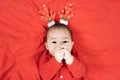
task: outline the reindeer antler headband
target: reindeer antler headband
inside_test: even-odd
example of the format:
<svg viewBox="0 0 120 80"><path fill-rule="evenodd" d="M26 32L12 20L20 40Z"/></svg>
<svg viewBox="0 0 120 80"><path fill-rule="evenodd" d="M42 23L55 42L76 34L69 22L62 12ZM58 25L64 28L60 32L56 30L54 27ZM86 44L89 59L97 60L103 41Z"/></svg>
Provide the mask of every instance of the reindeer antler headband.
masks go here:
<svg viewBox="0 0 120 80"><path fill-rule="evenodd" d="M51 9L45 4L43 4L40 9L39 12L41 20L46 22L48 26L49 27L50 27L55 24L55 18L56 14L55 11L54 11ZM69 18L70 20L74 15L72 11L72 9L73 5L71 3L67 2L66 4L65 2L63 9L57 13L59 16L60 20L59 21L61 24L68 25Z"/></svg>

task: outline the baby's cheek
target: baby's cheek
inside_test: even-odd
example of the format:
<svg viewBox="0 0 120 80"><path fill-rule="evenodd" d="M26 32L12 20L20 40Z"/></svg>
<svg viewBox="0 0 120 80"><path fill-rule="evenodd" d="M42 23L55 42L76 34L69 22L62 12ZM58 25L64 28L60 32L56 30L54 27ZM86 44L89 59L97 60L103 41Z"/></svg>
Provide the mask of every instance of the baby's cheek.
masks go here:
<svg viewBox="0 0 120 80"><path fill-rule="evenodd" d="M70 52L72 48L72 46L69 46L68 49Z"/></svg>
<svg viewBox="0 0 120 80"><path fill-rule="evenodd" d="M52 50L54 54L55 53L58 51L56 46L55 45L52 49L54 50Z"/></svg>
<svg viewBox="0 0 120 80"><path fill-rule="evenodd" d="M49 46L49 52L52 53L53 53L54 50L52 46Z"/></svg>

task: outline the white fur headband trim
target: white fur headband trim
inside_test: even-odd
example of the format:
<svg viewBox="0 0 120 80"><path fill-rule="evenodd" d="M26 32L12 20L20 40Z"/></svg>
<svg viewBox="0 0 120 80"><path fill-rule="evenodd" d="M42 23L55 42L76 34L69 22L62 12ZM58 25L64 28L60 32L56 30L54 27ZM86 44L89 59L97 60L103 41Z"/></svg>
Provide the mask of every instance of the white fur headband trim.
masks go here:
<svg viewBox="0 0 120 80"><path fill-rule="evenodd" d="M68 25L68 21L61 19L60 18L60 23L66 25Z"/></svg>
<svg viewBox="0 0 120 80"><path fill-rule="evenodd" d="M50 27L53 26L55 23L55 21L52 21L47 24L49 28Z"/></svg>

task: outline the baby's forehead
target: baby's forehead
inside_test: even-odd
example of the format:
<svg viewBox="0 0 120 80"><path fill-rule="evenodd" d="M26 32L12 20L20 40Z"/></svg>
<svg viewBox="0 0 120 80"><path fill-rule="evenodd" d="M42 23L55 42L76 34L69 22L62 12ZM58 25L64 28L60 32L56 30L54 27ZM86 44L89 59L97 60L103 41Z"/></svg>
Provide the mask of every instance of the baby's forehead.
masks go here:
<svg viewBox="0 0 120 80"><path fill-rule="evenodd" d="M70 36L72 40L72 34L72 33L70 29L66 26L53 26L49 28L46 32L46 40L48 37L49 36L52 34L59 34L60 31L62 35L63 32L63 36L65 32L68 36Z"/></svg>
<svg viewBox="0 0 120 80"><path fill-rule="evenodd" d="M61 34L62 35L66 35L71 36L70 32L69 31L69 30L62 28L64 29L55 28L57 29L53 29L49 30L49 33L48 31L47 36L56 34L57 36L57 34L60 35Z"/></svg>
<svg viewBox="0 0 120 80"><path fill-rule="evenodd" d="M55 28L57 29L53 29L49 30L49 31L46 36L46 38L50 37L48 38L53 37L58 37L62 36L63 37L67 37L71 38L71 36L70 32L66 29L61 29Z"/></svg>

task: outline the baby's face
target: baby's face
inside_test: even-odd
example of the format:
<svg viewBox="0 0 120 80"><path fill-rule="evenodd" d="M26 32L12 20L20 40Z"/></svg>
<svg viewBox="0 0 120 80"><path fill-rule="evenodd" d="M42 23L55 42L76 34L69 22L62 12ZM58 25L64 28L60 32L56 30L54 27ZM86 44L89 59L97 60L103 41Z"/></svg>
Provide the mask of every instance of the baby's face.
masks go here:
<svg viewBox="0 0 120 80"><path fill-rule="evenodd" d="M73 47L73 43L74 43L71 38L70 33L69 34L68 30L64 29L56 29L49 31L47 38L46 47L52 56L56 51L58 51L64 49L68 49L66 50L71 51L72 47Z"/></svg>

